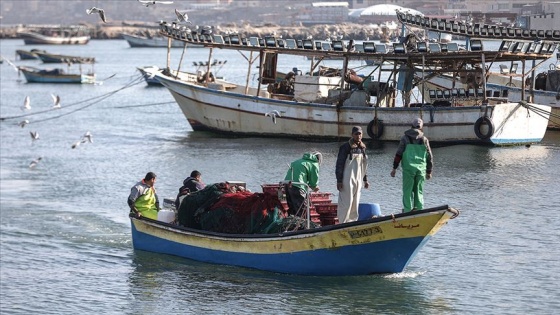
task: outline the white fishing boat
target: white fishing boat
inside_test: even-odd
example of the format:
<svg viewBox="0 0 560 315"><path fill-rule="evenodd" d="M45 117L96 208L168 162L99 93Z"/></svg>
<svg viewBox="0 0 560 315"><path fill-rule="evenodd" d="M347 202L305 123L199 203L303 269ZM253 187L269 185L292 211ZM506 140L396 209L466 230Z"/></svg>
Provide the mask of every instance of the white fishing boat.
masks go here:
<svg viewBox="0 0 560 315"><path fill-rule="evenodd" d="M249 77L252 61L260 60L258 87L229 82L209 77L208 73L200 77L193 73L178 71L169 68L153 74L171 93L194 130L208 130L220 133L253 136L328 139L347 138L353 125L364 126L369 138L384 141L398 141L413 118L420 117L425 121L424 132L432 142L450 143L469 143L499 145L515 145L539 142L543 138L550 113L550 106L524 102L497 102L480 95L469 96L480 101L470 106L435 106L420 99L416 102L410 101L413 90L427 80L414 81L415 67L437 66L444 71L463 71L457 61L462 60L472 64L484 64L484 60L515 61L522 57L528 60L541 60L550 58L549 52L504 54L498 51L471 49L452 52L407 52L405 44L393 43L391 52L376 51L375 42L363 42L363 51L348 51L342 41L333 41L330 47L317 49L311 39L306 40L280 39L272 37L246 39L236 35L198 34L172 23L161 22L160 29L162 36L207 47L211 56L213 48L232 49L247 55ZM278 59L286 56L314 56L319 60L325 56L342 56L341 68L328 76L288 73L282 83L276 83ZM350 60L376 60L368 76L362 77L356 75L347 67ZM309 73L314 73L320 67L318 62L312 64ZM534 115L526 115L529 111L539 112ZM381 77L389 77L386 82L381 82ZM398 97L403 99L402 104L397 104Z"/></svg>
<svg viewBox="0 0 560 315"><path fill-rule="evenodd" d="M552 110L550 116L548 127L552 129L560 129L560 66L550 61L560 42L560 31L546 30L525 30L517 29L507 30L501 26L481 24L464 25L460 22L452 20L434 19L428 20L424 17L401 14L400 19L405 25L420 26L432 32L439 30L447 30L471 38L482 38L503 39L497 51L504 54L517 55L518 59L505 62L493 59L486 59L485 64L489 71L482 72L481 68L465 66L465 72L445 72L436 67L432 68L428 67L423 69L424 75L430 78L426 80L423 91L424 98L430 102L436 102L440 104L448 103L452 106L470 106L484 98L499 101L505 100L515 102L523 101L551 106ZM446 44L429 44L428 50L440 50L448 51L453 43ZM533 54L542 54L550 57L537 59L526 57ZM545 71L537 70L541 66L547 66ZM479 99L470 97L468 95L480 95ZM417 69L417 76L420 76L421 69ZM484 45L479 40L476 45Z"/></svg>
<svg viewBox="0 0 560 315"><path fill-rule="evenodd" d="M88 43L91 37L85 34L83 28L77 27L62 28L58 27L51 28L43 28L35 31L33 30L18 32L17 35L24 40L25 45L83 45Z"/></svg>

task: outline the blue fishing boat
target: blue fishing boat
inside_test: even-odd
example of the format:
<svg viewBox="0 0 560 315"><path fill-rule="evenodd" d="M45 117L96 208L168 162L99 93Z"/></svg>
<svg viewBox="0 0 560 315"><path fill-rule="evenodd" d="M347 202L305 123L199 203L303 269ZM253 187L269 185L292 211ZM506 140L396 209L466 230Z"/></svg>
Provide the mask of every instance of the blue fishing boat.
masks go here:
<svg viewBox="0 0 560 315"><path fill-rule="evenodd" d="M87 83L91 84L95 83L96 74L90 73L85 74L81 73L68 73L61 68L49 69L40 69L32 67L24 66L19 66L17 69L23 73L28 83L79 83L77 84Z"/></svg>
<svg viewBox="0 0 560 315"><path fill-rule="evenodd" d="M148 85L149 86L162 86L162 85L158 80L154 78L154 74L153 76L152 73L157 71L158 72L162 70L159 67L155 66L148 66L146 67L137 67L137 69L141 74L144 79Z"/></svg>
<svg viewBox="0 0 560 315"><path fill-rule="evenodd" d="M321 220L322 224L309 224L310 216L307 216L307 227L296 230L281 230L266 228L269 233L253 233L235 234L205 230L190 227L168 218L160 221L130 214L133 245L134 249L177 256L203 262L244 267L279 273L322 276L344 276L402 272L428 240L450 219L454 218L460 213L447 205L424 210L380 216L363 215L360 221L338 224L334 224ZM259 210L252 213L249 220L243 219L238 222L250 222L261 227L272 221L257 219L254 214L261 215L263 211ZM228 213L223 206L228 204L227 198L220 196L221 207L216 212L221 214ZM323 205L332 212L316 210L331 217L333 208L336 217L336 204ZM203 222L219 222L215 219L206 217ZM226 215L229 221L233 217Z"/></svg>

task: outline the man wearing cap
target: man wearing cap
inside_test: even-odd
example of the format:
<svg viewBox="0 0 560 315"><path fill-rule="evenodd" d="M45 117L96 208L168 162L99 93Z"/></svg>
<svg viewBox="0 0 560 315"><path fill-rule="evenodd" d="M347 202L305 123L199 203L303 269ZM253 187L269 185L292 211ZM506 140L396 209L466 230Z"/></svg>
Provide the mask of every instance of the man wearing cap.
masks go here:
<svg viewBox="0 0 560 315"><path fill-rule="evenodd" d="M305 153L302 158L292 162L284 179L290 183L284 185L286 195L286 200L289 208L287 213L290 215L303 215L304 213L306 197L308 196L308 187L316 192L319 190L318 184L319 180L319 167L322 162L322 154L316 151L309 153Z"/></svg>
<svg viewBox="0 0 560 315"><path fill-rule="evenodd" d="M415 118L412 122L412 128L406 131L401 138L394 160L391 176L395 178L396 170L400 162L402 164L403 182L403 212L408 212L414 210L419 210L423 209L424 200L423 199L423 187L426 178L431 180L433 163L432 160L432 154L428 139L424 135L422 130L423 126L423 121L419 118Z"/></svg>
<svg viewBox="0 0 560 315"><path fill-rule="evenodd" d="M337 215L340 223L350 222L358 220L358 206L362 187L369 188L366 171L367 167L367 158L365 145L362 141L362 129L359 125L352 128L352 138L340 146L336 164L335 172L337 181L337 188L339 192Z"/></svg>

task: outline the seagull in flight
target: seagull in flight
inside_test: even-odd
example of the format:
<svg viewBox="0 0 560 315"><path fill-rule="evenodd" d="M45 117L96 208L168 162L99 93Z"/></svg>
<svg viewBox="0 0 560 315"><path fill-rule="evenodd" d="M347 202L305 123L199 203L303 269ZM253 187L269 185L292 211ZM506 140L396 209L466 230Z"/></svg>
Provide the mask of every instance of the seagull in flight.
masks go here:
<svg viewBox="0 0 560 315"><path fill-rule="evenodd" d="M177 17L177 22L182 22L192 24L192 22L188 20L188 16L187 12L184 12L182 13L176 9L175 8L175 12Z"/></svg>
<svg viewBox="0 0 560 315"><path fill-rule="evenodd" d="M35 167L39 162L40 161L42 160L42 157L38 157L38 158L32 161L29 165L29 167L30 169Z"/></svg>
<svg viewBox="0 0 560 315"><path fill-rule="evenodd" d="M18 125L22 128L24 128L28 123L29 125L29 120L24 120L18 123Z"/></svg>
<svg viewBox="0 0 560 315"><path fill-rule="evenodd" d="M72 144L71 147L73 149L74 149L79 146L82 141L80 141L82 140L78 141Z"/></svg>
<svg viewBox="0 0 560 315"><path fill-rule="evenodd" d="M90 131L88 131L82 136L81 143L87 143L85 142L93 143L92 137L92 133L91 135Z"/></svg>
<svg viewBox="0 0 560 315"><path fill-rule="evenodd" d="M28 96L26 96L24 100L24 103L22 107L20 108L23 110L29 110L31 109L30 102L30 97Z"/></svg>
<svg viewBox="0 0 560 315"><path fill-rule="evenodd" d="M60 101L60 96L52 94L51 95L51 96L53 100L53 108L61 108Z"/></svg>
<svg viewBox="0 0 560 315"><path fill-rule="evenodd" d="M276 121L277 117L281 117L281 115L279 111L275 110L272 111L264 114L266 115L264 116L271 117L273 123L275 124L277 123Z"/></svg>
<svg viewBox="0 0 560 315"><path fill-rule="evenodd" d="M162 4L172 4L173 2L174 1L170 1L146 0L138 0L141 4L147 7L151 6L149 5Z"/></svg>
<svg viewBox="0 0 560 315"><path fill-rule="evenodd" d="M39 135L38 132L34 131L32 131L31 130L30 135L32 139L32 144L37 140L39 139Z"/></svg>
<svg viewBox="0 0 560 315"><path fill-rule="evenodd" d="M91 8L86 10L86 13L89 14L93 14L98 13L102 21L105 23L107 22L106 19L106 17L103 9L98 8L94 7Z"/></svg>

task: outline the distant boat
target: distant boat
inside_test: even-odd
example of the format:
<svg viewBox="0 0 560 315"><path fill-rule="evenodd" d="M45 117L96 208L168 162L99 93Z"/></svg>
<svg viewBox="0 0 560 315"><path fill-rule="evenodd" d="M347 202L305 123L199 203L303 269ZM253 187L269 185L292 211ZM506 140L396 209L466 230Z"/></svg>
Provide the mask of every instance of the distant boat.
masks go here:
<svg viewBox="0 0 560 315"><path fill-rule="evenodd" d="M81 36L77 35L75 36L71 35L65 36L52 36L46 35L36 32L30 31L25 32L18 32L17 35L23 39L26 45L81 45L86 44L90 41L90 36L86 35Z"/></svg>
<svg viewBox="0 0 560 315"><path fill-rule="evenodd" d="M144 79L149 86L162 86L162 84L156 79L154 77L152 73L154 72L158 72L162 71L159 67L155 66L149 66L145 67L137 67L137 69L142 75Z"/></svg>
<svg viewBox="0 0 560 315"><path fill-rule="evenodd" d="M152 48L156 47L163 48L168 46L168 39L160 36L155 37L151 37L121 33L122 36L128 43L132 48L138 48L142 47L146 48L150 47ZM183 48L185 43L176 40L172 40L171 47L174 48ZM188 47L192 48L201 47L201 45L197 45L189 44Z"/></svg>
<svg viewBox="0 0 560 315"><path fill-rule="evenodd" d="M66 55L54 54L48 53L44 51L36 52L36 54L40 60L41 59L43 63L61 63L84 64L88 64L96 62L94 57L82 57Z"/></svg>
<svg viewBox="0 0 560 315"><path fill-rule="evenodd" d="M66 73L63 69L59 68L53 69L40 69L32 67L24 66L19 66L17 69L23 73L28 83L80 83L78 84L87 83L91 84L95 83L95 79L96 77L94 73L83 74L81 73L74 74L70 73Z"/></svg>
<svg viewBox="0 0 560 315"><path fill-rule="evenodd" d="M27 60L38 59L37 51L38 52L45 52L44 50L34 49L33 49L29 51L25 50L16 50L16 54L18 58L19 57L20 60Z"/></svg>

